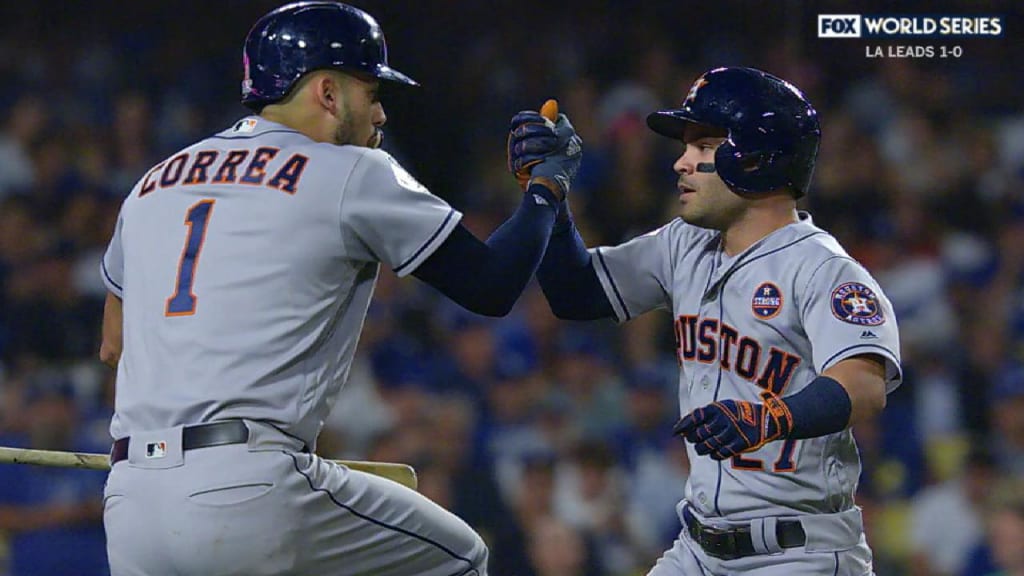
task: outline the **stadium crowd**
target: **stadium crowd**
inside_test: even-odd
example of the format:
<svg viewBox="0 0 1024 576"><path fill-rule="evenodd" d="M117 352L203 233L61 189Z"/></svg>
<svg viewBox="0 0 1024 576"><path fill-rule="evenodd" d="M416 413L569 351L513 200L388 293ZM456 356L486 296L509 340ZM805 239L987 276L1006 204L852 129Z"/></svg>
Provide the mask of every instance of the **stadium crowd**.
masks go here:
<svg viewBox="0 0 1024 576"><path fill-rule="evenodd" d="M678 3L649 2L641 9L614 1L596 12L570 1L542 20L512 2L433 4L365 2L387 30L392 62L425 84L421 90L385 91L387 147L428 187L465 213L465 223L483 238L518 204L519 188L504 167L507 118L556 96L584 140L584 160L570 201L587 245L617 244L671 220L677 208L671 164L679 148L646 129L645 113L679 101L697 74L715 63L766 68L804 89L821 114L824 140L806 209L872 271L894 303L901 330L905 379L878 421L855 429L864 465L857 501L865 510L877 574L888 576L1024 575L1024 293L1024 80L998 63L1020 61L1022 49L1005 39L966 42L962 60L866 59L860 47L814 38L813 15L787 3L757 19L712 25L740 5L730 1L672 21ZM625 325L558 321L534 285L507 319L488 319L460 310L424 284L382 272L350 379L323 431L318 452L335 457L408 462L417 468L421 491L468 521L491 545L492 573L501 576L630 576L644 573L680 531L673 505L682 497L688 467L683 443L669 434L678 414L675 347L669 315L649 315ZM54 21L39 2L2 8L0 44L0 213L0 445L106 452L115 376L96 359L105 290L97 268L123 197L148 168L179 148L246 115L238 100L240 44L247 24L275 3L265 2L71 6ZM101 472L0 465L0 575L105 574ZM772 37L756 33L762 25L779 31Z"/></svg>

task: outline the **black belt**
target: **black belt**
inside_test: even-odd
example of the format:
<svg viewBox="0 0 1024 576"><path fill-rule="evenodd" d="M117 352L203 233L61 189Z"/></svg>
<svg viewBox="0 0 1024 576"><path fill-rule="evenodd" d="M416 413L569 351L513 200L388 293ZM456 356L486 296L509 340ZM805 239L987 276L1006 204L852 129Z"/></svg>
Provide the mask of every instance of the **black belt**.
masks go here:
<svg viewBox="0 0 1024 576"><path fill-rule="evenodd" d="M683 510L684 521L688 532L692 539L699 544L708 555L725 560L735 559L760 554L753 546L751 532L748 526L725 529L718 529L703 525L692 513L689 506L685 506ZM792 520L781 520L776 523L776 535L778 543L782 548L791 548L803 546L806 542L806 535L800 522Z"/></svg>
<svg viewBox="0 0 1024 576"><path fill-rule="evenodd" d="M221 422L184 427L182 431L182 447L183 451L207 447L233 444L246 443L249 437L249 430L242 420L230 420ZM130 438L122 438L113 443L110 459L111 465L128 458Z"/></svg>

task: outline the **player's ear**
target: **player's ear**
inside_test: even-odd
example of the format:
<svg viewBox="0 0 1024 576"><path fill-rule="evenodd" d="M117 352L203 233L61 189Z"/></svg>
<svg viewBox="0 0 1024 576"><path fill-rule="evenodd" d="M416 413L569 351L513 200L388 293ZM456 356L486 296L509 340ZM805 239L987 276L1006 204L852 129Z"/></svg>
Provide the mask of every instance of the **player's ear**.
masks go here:
<svg viewBox="0 0 1024 576"><path fill-rule="evenodd" d="M317 76L313 83L314 94L317 104L326 111L333 114L338 107L338 103L342 96L343 86L341 80L340 75L331 73L331 71L325 71Z"/></svg>

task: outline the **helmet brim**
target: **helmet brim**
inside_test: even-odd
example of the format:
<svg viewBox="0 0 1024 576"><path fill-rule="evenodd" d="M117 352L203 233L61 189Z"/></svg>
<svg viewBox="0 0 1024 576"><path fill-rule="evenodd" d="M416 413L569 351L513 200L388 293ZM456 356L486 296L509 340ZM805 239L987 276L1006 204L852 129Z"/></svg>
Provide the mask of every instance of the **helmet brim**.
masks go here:
<svg viewBox="0 0 1024 576"><path fill-rule="evenodd" d="M408 76L386 65L382 65L377 68L377 78L381 80L411 86L419 86L419 83Z"/></svg>
<svg viewBox="0 0 1024 576"><path fill-rule="evenodd" d="M687 125L693 123L699 123L689 114L685 110L674 109L672 110L663 110L650 113L646 118L646 122L649 128L660 135L670 138L680 140L683 138Z"/></svg>

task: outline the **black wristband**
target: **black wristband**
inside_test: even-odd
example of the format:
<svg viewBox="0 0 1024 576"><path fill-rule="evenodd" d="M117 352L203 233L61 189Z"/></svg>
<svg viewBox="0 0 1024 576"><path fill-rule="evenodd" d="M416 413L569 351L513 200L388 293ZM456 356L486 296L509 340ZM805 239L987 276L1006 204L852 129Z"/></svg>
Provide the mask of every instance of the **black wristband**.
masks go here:
<svg viewBox="0 0 1024 576"><path fill-rule="evenodd" d="M544 199L543 204L549 206L557 212L560 201L553 191L546 186L538 182L531 181L530 184L525 193L529 196L534 197L534 204L541 204L543 203L536 200L538 196Z"/></svg>

